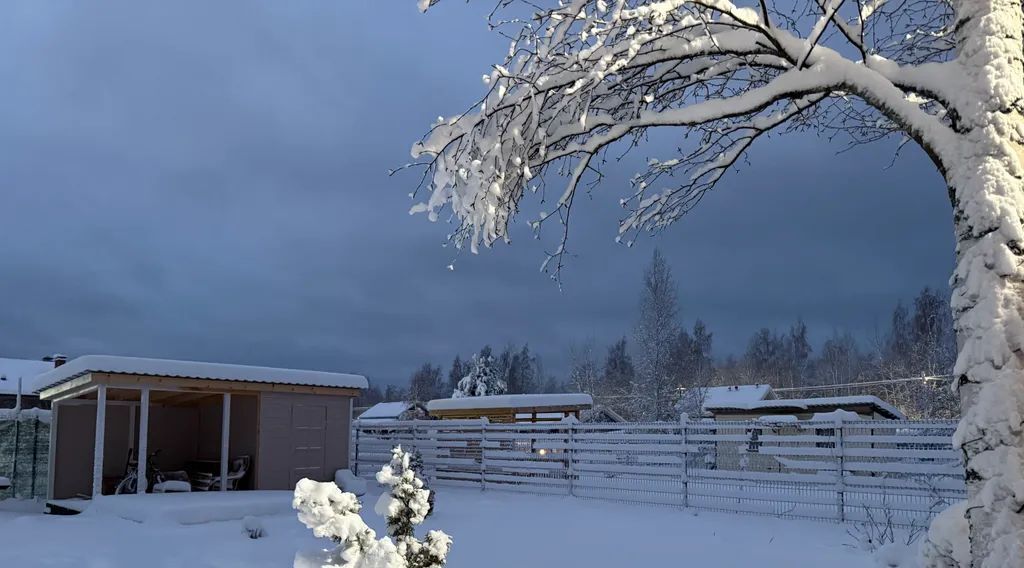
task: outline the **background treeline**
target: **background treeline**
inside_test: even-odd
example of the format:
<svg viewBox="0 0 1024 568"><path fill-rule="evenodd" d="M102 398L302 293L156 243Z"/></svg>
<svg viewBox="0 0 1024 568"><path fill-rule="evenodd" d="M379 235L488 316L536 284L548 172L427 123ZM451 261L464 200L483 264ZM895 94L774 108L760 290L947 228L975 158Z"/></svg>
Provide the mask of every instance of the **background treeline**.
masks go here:
<svg viewBox="0 0 1024 568"><path fill-rule="evenodd" d="M473 374L472 383L489 385L478 392L497 393L587 392L599 403L632 420L674 420L680 411L697 412L703 386L770 383L785 398L873 393L898 406L910 418L950 418L958 416L958 401L950 391L948 378L956 357L955 338L946 295L925 286L908 306L898 301L885 328L860 341L848 331L835 329L816 351L809 342L807 325L798 317L787 329L762 328L753 333L743 354L716 358L713 352L713 332L702 319L685 320L681 314L672 271L658 250L644 273L634 326L609 346L599 346L585 339L570 349L571 368L566 376L558 377L546 372L540 358L532 353L527 344L505 346L499 353L487 345L468 357L457 354L446 370L429 362L413 373L406 388L388 384L383 391L376 384L365 392L359 404L365 406L381 401L420 400L448 397L459 390L459 382ZM807 388L851 384L856 385L830 388ZM473 396L462 391L457 396Z"/></svg>

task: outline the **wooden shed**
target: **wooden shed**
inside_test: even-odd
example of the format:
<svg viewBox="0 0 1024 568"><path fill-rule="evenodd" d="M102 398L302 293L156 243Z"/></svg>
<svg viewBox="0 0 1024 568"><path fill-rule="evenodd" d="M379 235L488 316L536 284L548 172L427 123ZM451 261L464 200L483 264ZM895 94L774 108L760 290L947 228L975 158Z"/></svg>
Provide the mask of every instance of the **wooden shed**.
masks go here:
<svg viewBox="0 0 1024 568"><path fill-rule="evenodd" d="M427 410L432 417L443 419L472 419L486 417L490 422L499 423L532 422L545 422L558 421L569 416L579 419L581 411L593 408L593 399L589 394L575 393L563 394L521 394L439 399L427 402Z"/></svg>
<svg viewBox="0 0 1024 568"><path fill-rule="evenodd" d="M109 494L124 474L129 451L138 457L140 471L145 471L148 457L157 450L160 471L202 471L228 479L229 466L244 457L249 469L237 489L291 489L303 476L322 481L333 479L336 469L347 469L352 402L367 382L364 377L351 374L183 361L90 355L78 358L37 377L34 384L42 400L52 401L53 419L51 428L48 495L51 500ZM144 479L137 492L146 491ZM220 483L219 490L227 490L228 484Z"/></svg>
<svg viewBox="0 0 1024 568"><path fill-rule="evenodd" d="M716 421L733 421L756 420L762 417L775 416L791 416L801 420L810 420L838 410L854 413L863 419L881 420L885 419L902 420L906 417L894 406L873 395L854 395L848 396L792 399L762 400L752 402L742 401L723 401L705 404L706 411L712 414Z"/></svg>

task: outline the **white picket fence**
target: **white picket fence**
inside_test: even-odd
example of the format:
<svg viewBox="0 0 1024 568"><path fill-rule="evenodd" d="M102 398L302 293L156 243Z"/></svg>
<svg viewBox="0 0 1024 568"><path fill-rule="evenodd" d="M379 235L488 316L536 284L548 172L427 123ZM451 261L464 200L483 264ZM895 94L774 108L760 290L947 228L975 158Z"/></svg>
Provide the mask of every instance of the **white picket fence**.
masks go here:
<svg viewBox="0 0 1024 568"><path fill-rule="evenodd" d="M891 522L901 525L922 525L933 515L966 496L961 456L950 444L956 421L736 422L684 421L677 423L584 424L565 422L529 424L490 424L481 420L354 423L351 459L356 473L370 478L389 458L393 445L416 449L422 456L431 483L543 494L551 494L780 516L849 521Z"/></svg>

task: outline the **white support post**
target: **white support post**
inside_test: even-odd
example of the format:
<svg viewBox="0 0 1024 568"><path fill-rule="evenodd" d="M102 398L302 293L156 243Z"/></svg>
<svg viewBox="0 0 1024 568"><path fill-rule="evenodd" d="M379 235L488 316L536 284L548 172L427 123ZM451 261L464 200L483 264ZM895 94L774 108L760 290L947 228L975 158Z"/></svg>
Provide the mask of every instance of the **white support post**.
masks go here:
<svg viewBox="0 0 1024 568"><path fill-rule="evenodd" d="M418 440L417 423L414 419L412 422L411 429L412 442L411 446L413 451L419 453Z"/></svg>
<svg viewBox="0 0 1024 568"><path fill-rule="evenodd" d="M107 389L106 385L100 384L97 390L97 399L93 465L93 474L92 495L94 498L102 495L103 468L106 415L106 407Z"/></svg>
<svg viewBox="0 0 1024 568"><path fill-rule="evenodd" d="M54 499L54 487L57 433L59 426L59 410L60 404L56 401L51 404L51 420L49 434L48 456L47 469L47 499Z"/></svg>
<svg viewBox="0 0 1024 568"><path fill-rule="evenodd" d="M565 453L567 461L568 487L569 496L574 496L575 473L574 462L575 419L574 421L570 421L568 432L568 446Z"/></svg>
<svg viewBox="0 0 1024 568"><path fill-rule="evenodd" d="M688 421L688 414L683 412L680 416L681 450L681 499L683 508L688 507L688 442L687 437Z"/></svg>
<svg viewBox="0 0 1024 568"><path fill-rule="evenodd" d="M353 457L351 466L353 474L358 477L359 473L360 453L360 424L359 420L354 420L354 428Z"/></svg>
<svg viewBox="0 0 1024 568"><path fill-rule="evenodd" d="M486 447L486 431L489 420L484 416L481 420L481 432L480 455L480 474L481 490L486 490L486 461L485 457Z"/></svg>
<svg viewBox="0 0 1024 568"><path fill-rule="evenodd" d="M837 517L840 522L845 522L845 482L844 478L845 474L844 470L845 460L844 451L843 419L837 416L835 428L835 441L838 471L837 472L836 484L837 506Z"/></svg>
<svg viewBox="0 0 1024 568"><path fill-rule="evenodd" d="M143 387L141 392L140 401L139 429L138 440L138 470L137 494L145 494L147 490L148 479L146 474L148 469L148 433L150 398L150 392L149 387Z"/></svg>
<svg viewBox="0 0 1024 568"><path fill-rule="evenodd" d="M230 418L231 402L231 395L226 392L223 397L222 423L221 442L220 465L220 491L227 491L227 482L229 459Z"/></svg>

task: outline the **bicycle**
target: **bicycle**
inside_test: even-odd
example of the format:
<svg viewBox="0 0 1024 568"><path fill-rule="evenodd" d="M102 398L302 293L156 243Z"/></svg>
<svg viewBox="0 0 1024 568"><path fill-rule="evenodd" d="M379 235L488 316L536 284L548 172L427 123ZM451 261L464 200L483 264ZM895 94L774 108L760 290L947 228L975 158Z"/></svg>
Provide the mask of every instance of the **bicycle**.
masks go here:
<svg viewBox="0 0 1024 568"><path fill-rule="evenodd" d="M135 452L134 448L130 448L128 453L128 457L126 463L125 474L118 484L115 489L115 494L132 494L137 492L138 482L138 461L134 459ZM157 483L161 483L165 480L164 475L157 467L156 459L160 452L157 448L149 457L147 461L147 471L145 472L147 481L147 492L152 490L153 486Z"/></svg>

